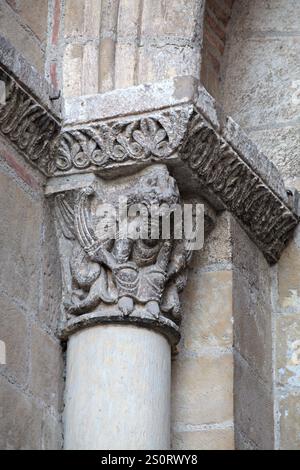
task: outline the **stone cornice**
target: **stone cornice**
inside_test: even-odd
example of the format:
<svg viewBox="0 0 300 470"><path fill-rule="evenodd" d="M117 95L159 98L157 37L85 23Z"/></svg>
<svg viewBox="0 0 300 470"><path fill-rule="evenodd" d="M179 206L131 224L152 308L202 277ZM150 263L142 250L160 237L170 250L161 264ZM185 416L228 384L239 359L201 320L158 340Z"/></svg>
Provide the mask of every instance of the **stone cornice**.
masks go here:
<svg viewBox="0 0 300 470"><path fill-rule="evenodd" d="M18 53L10 43L0 35L0 73L1 91L0 114L0 134L6 138L19 152L46 176L53 174L53 161L50 149L53 142L60 131L61 100L56 95L55 91L36 71L33 67L28 64L22 55Z"/></svg>
<svg viewBox="0 0 300 470"><path fill-rule="evenodd" d="M181 191L195 190L204 195L217 210L228 209L238 220L252 239L262 250L270 263L276 262L299 220L294 204L295 197L289 198L282 179L276 168L256 147L231 119L223 116L213 99L194 79L183 77L151 85L140 86L99 95L66 100L64 122L61 130L59 115L49 96L50 90L45 86L37 85L37 74L2 41L0 36L0 80L4 81L6 89L6 102L0 106L0 133L5 137L35 166L48 177L66 176L81 173L93 173L110 178L133 173L146 166L156 163L166 163L177 180ZM35 83L38 89L34 93Z"/></svg>
<svg viewBox="0 0 300 470"><path fill-rule="evenodd" d="M65 175L84 172L112 175L133 171L141 165L157 163L164 163L175 169L180 178L180 172L190 175L191 179L183 178L180 183L181 189L188 191L191 180L197 180L202 193L213 194L220 208L229 210L237 219L252 239L261 249L271 264L277 262L293 230L297 226L299 219L292 202L288 197L282 178L276 168L256 147L232 120L223 116L211 97L201 87L197 90L190 84L187 93L182 95L180 105L174 99L168 107L141 113L142 105L137 103L140 114L123 117L121 108L118 118L109 118L77 125L70 123L65 126L53 149L55 161L55 175ZM91 96L86 104L82 99L80 106L84 108L83 114L88 120L88 108L91 101ZM157 90L152 90L150 86L147 91L147 101L151 100L151 91L155 94L153 101L157 102ZM71 115L75 116L76 100L69 107ZM176 83L166 100L176 94ZM126 90L112 93L126 94Z"/></svg>
<svg viewBox="0 0 300 470"><path fill-rule="evenodd" d="M179 153L184 162L187 162L192 171L196 173L202 185L209 188L222 202L225 206L237 219L252 239L261 249L270 263L276 263L288 241L293 230L299 222L299 216L288 206L286 198L282 198L270 187L262 176L252 168L248 162L221 136L211 127L199 112L195 111L190 121L186 139Z"/></svg>
<svg viewBox="0 0 300 470"><path fill-rule="evenodd" d="M11 76L0 66L0 81L5 84L5 96L4 102L0 106L0 132L19 152L45 175L49 176L53 174L53 160L51 152L51 146L54 140L59 133L60 129L60 125L58 119L52 114L30 94Z"/></svg>

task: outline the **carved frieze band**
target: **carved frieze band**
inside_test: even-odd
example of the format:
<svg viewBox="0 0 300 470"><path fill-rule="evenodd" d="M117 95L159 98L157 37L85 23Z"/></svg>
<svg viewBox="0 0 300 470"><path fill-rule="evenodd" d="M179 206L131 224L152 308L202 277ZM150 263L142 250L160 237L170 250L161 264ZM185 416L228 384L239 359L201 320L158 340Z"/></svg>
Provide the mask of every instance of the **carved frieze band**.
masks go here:
<svg viewBox="0 0 300 470"><path fill-rule="evenodd" d="M234 214L254 241L262 250L271 264L277 262L290 237L292 231L299 222L298 218L263 181L231 146L211 128L199 114L195 112L190 122L186 140L180 151L181 158L187 162L192 171L196 173L203 184L214 192L222 201L229 211Z"/></svg>
<svg viewBox="0 0 300 470"><path fill-rule="evenodd" d="M65 130L60 136L53 149L53 157L55 161L55 174L85 170L97 170L129 163L151 161L162 162L169 158L182 144L186 134L189 120L193 110L191 105L158 113L136 119L119 120L81 127L80 126Z"/></svg>
<svg viewBox="0 0 300 470"><path fill-rule="evenodd" d="M84 172L99 172L141 162L167 163L174 156L188 166L197 176L204 187L208 187L239 220L254 241L264 252L269 262L273 263L277 261L293 229L298 224L298 218L286 204L248 164L204 118L191 103L136 117L131 117L68 127L61 131L58 121L16 82L7 72L0 68L0 80L5 83L5 100L0 103L0 133L7 138L32 163L47 176L58 176Z"/></svg>
<svg viewBox="0 0 300 470"><path fill-rule="evenodd" d="M5 137L35 166L46 175L49 176L54 173L54 161L51 152L51 146L53 142L60 130L60 126L54 117L19 85L13 78L0 68L0 80L5 86L5 92L0 103L0 133Z"/></svg>
<svg viewBox="0 0 300 470"><path fill-rule="evenodd" d="M262 250L270 263L276 263L299 219L279 197L268 186L261 178L243 159L212 127L191 104L143 117L67 129L60 136L55 145L55 174L62 174L83 171L97 171L134 162L153 161L166 163L176 152L198 177L203 185L208 187L219 197L222 202L238 219L254 241Z"/></svg>

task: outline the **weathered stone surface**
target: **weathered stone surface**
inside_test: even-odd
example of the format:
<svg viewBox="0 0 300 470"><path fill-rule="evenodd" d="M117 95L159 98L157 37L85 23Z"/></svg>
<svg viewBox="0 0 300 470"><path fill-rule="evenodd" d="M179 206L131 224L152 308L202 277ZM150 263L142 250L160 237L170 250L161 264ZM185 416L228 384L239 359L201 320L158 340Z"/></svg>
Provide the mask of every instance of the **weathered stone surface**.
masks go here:
<svg viewBox="0 0 300 470"><path fill-rule="evenodd" d="M33 399L25 395L16 388L16 386L12 385L0 376L0 418L1 422L0 433L0 448L3 450L36 450L40 449L42 426L42 411L40 407L36 405Z"/></svg>
<svg viewBox="0 0 300 470"><path fill-rule="evenodd" d="M270 263L277 261L293 230L298 223L298 216L290 211L283 201L273 193L263 180L259 174L252 170L240 155L222 138L209 126L200 114L194 113L190 120L186 141L180 151L181 157L198 176L203 185L209 188L223 202L224 206L234 214L250 236L262 250Z"/></svg>
<svg viewBox="0 0 300 470"><path fill-rule="evenodd" d="M234 269L244 277L248 281L250 285L257 293L261 292L264 295L270 295L270 288L271 276L270 267L260 251L235 219L231 217L231 225L230 225L232 241L232 261Z"/></svg>
<svg viewBox="0 0 300 470"><path fill-rule="evenodd" d="M155 82L155 81L171 79L175 76L192 76L197 77L199 71L200 49L196 50L196 54L193 45L193 41L187 40L179 40L179 44L174 44L167 42L158 43L155 41L152 43L145 43L144 47L141 50L139 60L139 74L138 79L139 83Z"/></svg>
<svg viewBox="0 0 300 470"><path fill-rule="evenodd" d="M15 48L21 52L29 63L32 64L41 74L43 71L45 59L44 52L41 48L40 42L31 34L18 22L14 13L3 0L0 4L0 27L1 35L8 39Z"/></svg>
<svg viewBox="0 0 300 470"><path fill-rule="evenodd" d="M283 450L299 450L300 446L300 394L292 394L288 395L280 401L280 448Z"/></svg>
<svg viewBox="0 0 300 470"><path fill-rule="evenodd" d="M300 273L299 269L300 257L300 230L298 228L292 241L288 247L279 263L278 270L279 308L290 309L293 311L300 312Z"/></svg>
<svg viewBox="0 0 300 470"><path fill-rule="evenodd" d="M299 117L299 108L298 101L294 99L295 93L294 84L299 81L299 65L300 41L299 37L252 37L254 38L236 40L234 45L231 49L224 94L225 98L224 108L226 113L239 123L243 128L253 128L269 126L275 122L280 123L286 123ZM238 65L233 67L233 62ZM241 72L243 77L241 81Z"/></svg>
<svg viewBox="0 0 300 470"><path fill-rule="evenodd" d="M46 39L47 29L48 2L49 0L18 0L18 13L26 23L27 26L33 31L40 41L44 41Z"/></svg>
<svg viewBox="0 0 300 470"><path fill-rule="evenodd" d="M65 7L65 21L64 34L68 37L72 36L76 37L78 36L82 36L84 32L84 15L85 5L87 2L87 0L66 0Z"/></svg>
<svg viewBox="0 0 300 470"><path fill-rule="evenodd" d="M296 314L292 314L278 315L276 318L276 331L277 345L276 358L277 356L276 365L277 382L282 386L300 387L300 313Z"/></svg>
<svg viewBox="0 0 300 470"><path fill-rule="evenodd" d="M233 429L206 429L208 430L189 432L178 432L174 433L172 443L172 449L177 450L234 450L234 434Z"/></svg>
<svg viewBox="0 0 300 470"><path fill-rule="evenodd" d="M175 0L172 5L172 8L169 8L164 0L145 0L144 5L142 31L144 37L150 36L154 37L159 36L165 36L170 37L175 36L188 37L192 38L194 36L196 27L198 10L198 2L194 0Z"/></svg>
<svg viewBox="0 0 300 470"><path fill-rule="evenodd" d="M55 116L59 121L61 110L61 100L57 95L55 100L50 99L55 93L53 87L32 67L18 50L10 43L6 37L0 35L0 62L4 68L9 70L22 84L29 92L33 96L55 115Z"/></svg>
<svg viewBox="0 0 300 470"><path fill-rule="evenodd" d="M20 86L14 78L13 78L0 67L0 79L5 85L5 102L0 104L0 133L11 142L23 156L29 160L33 165L38 167L46 176L53 172L53 162L50 156L50 146L58 133L60 128L59 124L52 114L51 114Z"/></svg>
<svg viewBox="0 0 300 470"><path fill-rule="evenodd" d="M260 32L291 33L298 33L299 31L298 13L299 9L299 4L297 0L253 0L249 2L246 0L239 0L238 11L243 11L243 15L238 15L239 22L238 26L243 28L243 30L255 33Z"/></svg>
<svg viewBox="0 0 300 470"><path fill-rule="evenodd" d="M93 65L98 63L98 50L96 45L92 43L89 43L84 46L83 50L82 65L82 95L89 95L97 93L98 87L98 73L91 74L90 71Z"/></svg>
<svg viewBox="0 0 300 470"><path fill-rule="evenodd" d="M75 115L75 110L81 108L78 100L73 101L67 110L69 121L56 143L53 152L56 168L56 174L80 172L88 169L92 171L102 170L115 172L123 167L139 163L156 161L178 165L184 165L191 174L199 179L199 184L208 190L208 194L214 194L222 205L234 214L255 242L262 250L270 263L276 262L280 255L298 221L298 217L294 212L293 199L288 198L283 182L275 168L257 150L233 122L229 120L225 133L227 140L214 130L200 112L201 108L211 121L215 121L217 113L213 100L202 94L193 108L192 104L194 92L190 93L194 88L189 85L189 101L187 102L187 84L181 78L174 82L178 88L176 95L178 106L164 111L148 113L141 118L117 119L83 125L72 125ZM86 110L82 116L86 120L96 115L90 105L91 97L81 103ZM129 96L138 98L146 91L141 87L132 87L129 94L124 94L126 103ZM106 95L123 98L123 91L118 91ZM259 157L264 163L263 170L259 171ZM142 110L149 106L142 101ZM199 104L202 96L204 105ZM156 94L155 87L151 90Z"/></svg>
<svg viewBox="0 0 300 470"><path fill-rule="evenodd" d="M274 427L273 404L273 399L272 394L254 373L244 360L237 354L235 358L235 389L234 393L235 399L235 421L236 425L241 432L261 450L272 450L274 445Z"/></svg>
<svg viewBox="0 0 300 470"><path fill-rule="evenodd" d="M115 55L115 89L125 89L134 85L136 80L136 69L135 65L136 55L136 44L132 43L127 43L123 44L119 42L116 46Z"/></svg>
<svg viewBox="0 0 300 470"><path fill-rule="evenodd" d="M57 330L58 323L60 316L61 294L62 285L60 263L57 238L55 228L54 213L54 209L49 200L43 206L43 219L41 253L41 281L38 317L41 322L53 331Z"/></svg>
<svg viewBox="0 0 300 470"><path fill-rule="evenodd" d="M31 366L30 389L32 393L44 401L46 405L51 407L58 412L61 411L62 403L63 379L63 368L62 351L59 342L54 340L37 326L33 325L32 329L31 338L32 349L31 356Z"/></svg>
<svg viewBox="0 0 300 470"><path fill-rule="evenodd" d="M145 229L145 218L135 213L128 222L128 227L123 234L124 221L120 218L121 205L120 197L126 198L126 211L136 210L137 204L147 210L147 225L150 211L157 207L157 216L169 217L181 203L178 187L165 165L154 165L130 177L120 178L111 183L99 178L92 186L88 184L84 189L74 190L71 185L66 193L61 193L61 187L55 201L56 215L60 230L62 269L64 276L64 293L65 329L70 334L70 327L78 325L77 316L82 327L85 323L95 322L98 316L99 322L136 323L164 331L164 325L169 339L168 330L174 330L175 342L178 338L178 327L181 321L181 311L179 294L185 287L187 274L186 269L193 253L186 240L177 240L169 235L147 239L149 227L142 237L136 237L136 227L141 235ZM115 212L114 219L105 219L103 203L112 205L109 210ZM154 216L151 221L153 232L154 226ZM110 231L105 230L106 225L110 226Z"/></svg>
<svg viewBox="0 0 300 470"><path fill-rule="evenodd" d="M32 311L36 311L38 304L39 280L39 272L38 268L40 261L40 240L41 210L39 204L28 195L7 175L0 173L1 201L1 216L0 237L1 241L0 248L1 268L0 281L1 285L5 292Z"/></svg>
<svg viewBox="0 0 300 470"><path fill-rule="evenodd" d="M43 432L41 438L41 450L61 450L63 445L63 433L62 424L60 416L55 417L51 415L48 411L44 411L43 418Z"/></svg>
<svg viewBox="0 0 300 470"><path fill-rule="evenodd" d="M158 109L189 103L193 100L196 92L197 80L191 77L178 77L173 79L160 81L153 84L148 84L130 87L125 90L117 90L102 94L98 94L93 96L88 96L69 98L65 99L65 125L69 125L73 123L82 123L90 121L95 121L138 113L143 113Z"/></svg>
<svg viewBox="0 0 300 470"><path fill-rule="evenodd" d="M231 353L224 355L193 357L183 357L175 361L173 365L172 420L176 423L185 423L194 425L220 423L232 420L233 412L233 366Z"/></svg>
<svg viewBox="0 0 300 470"><path fill-rule="evenodd" d="M259 450L256 444L250 441L245 434L243 434L235 425L235 433L234 431L235 437L235 450L243 451L258 450Z"/></svg>
<svg viewBox="0 0 300 470"><path fill-rule="evenodd" d="M206 236L203 249L195 252L191 261L191 269L196 273L198 269L202 269L206 267L215 265L218 270L217 264L227 265L230 268L232 259L232 248L231 229L232 217L229 212L225 211L218 215L214 229Z"/></svg>
<svg viewBox="0 0 300 470"><path fill-rule="evenodd" d="M252 141L236 122L235 123L230 117L226 119L226 123L222 129L223 136L242 157L245 162L257 173L259 173L263 181L266 181L269 186L283 201L288 202L288 197L284 185L283 179L279 171L266 155L260 152L257 146L254 142L256 141L260 143L260 139L255 139Z"/></svg>
<svg viewBox="0 0 300 470"><path fill-rule="evenodd" d="M272 373L272 359L273 345L271 301L269 291L257 291L238 271L234 271L233 276L233 284L234 288L233 299L234 335L234 346L247 361L251 367L263 381L271 387L273 378Z"/></svg>
<svg viewBox="0 0 300 470"><path fill-rule="evenodd" d="M71 44L73 43L67 45L64 52L63 75L63 81L64 95L67 99L70 95L71 96L77 95L78 96L82 95L82 77L83 67L82 63L83 59L83 46L79 44Z"/></svg>
<svg viewBox="0 0 300 470"><path fill-rule="evenodd" d="M29 368L29 336L26 315L5 296L1 294L0 299L0 339L5 343L6 351L6 366L1 366L1 370L7 374L19 383L24 385L27 381Z"/></svg>
<svg viewBox="0 0 300 470"><path fill-rule="evenodd" d="M200 84L198 88L198 98L196 103L196 107L199 111L213 126L218 131L220 127L220 119L219 114L223 114L222 113L217 103L214 98L210 95L204 87Z"/></svg>
<svg viewBox="0 0 300 470"><path fill-rule="evenodd" d="M299 149L300 143L300 126L290 126L288 127L253 131L249 133L252 139L257 142L259 147L277 167L284 178L290 178L297 177L300 173Z"/></svg>
<svg viewBox="0 0 300 470"><path fill-rule="evenodd" d="M171 347L162 335L147 329L122 324L94 327L71 336L68 344L64 417L64 449L69 450L166 450L170 448L170 391L171 369Z"/></svg>
<svg viewBox="0 0 300 470"><path fill-rule="evenodd" d="M231 348L233 343L232 278L232 272L213 272L194 274L189 272L188 283L183 294L183 309L185 313L182 329L183 333L183 345L186 350L193 352L197 352L203 348L216 347L227 348Z"/></svg>

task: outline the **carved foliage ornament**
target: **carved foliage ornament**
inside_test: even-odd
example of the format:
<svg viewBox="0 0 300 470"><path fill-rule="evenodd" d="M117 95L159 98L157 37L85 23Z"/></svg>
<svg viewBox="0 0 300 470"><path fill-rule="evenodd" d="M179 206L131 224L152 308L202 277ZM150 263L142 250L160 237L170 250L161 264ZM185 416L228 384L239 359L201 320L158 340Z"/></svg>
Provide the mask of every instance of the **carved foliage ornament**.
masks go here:
<svg viewBox="0 0 300 470"><path fill-rule="evenodd" d="M68 128L60 132L59 124L52 115L31 96L6 72L0 68L0 81L5 84L5 100L0 99L0 133L7 138L24 156L47 176L92 171L97 171L139 162L153 162L166 163L177 152L199 179L202 185L210 188L237 218L254 241L263 251L269 262L273 263L277 261L292 232L298 222L298 218L243 159L207 122L192 104L174 108L144 116Z"/></svg>
<svg viewBox="0 0 300 470"><path fill-rule="evenodd" d="M102 170L109 167L121 167L125 164L141 161L154 161L167 163L169 158L177 152L199 179L202 185L210 188L219 198L227 209L235 215L253 240L262 250L270 263L278 261L280 255L298 222L298 218L231 146L216 132L192 105L186 105L180 108L174 108L147 116L120 121L115 121L65 130L56 142L54 151L55 157L56 174L83 171Z"/></svg>
<svg viewBox="0 0 300 470"><path fill-rule="evenodd" d="M131 162L156 161L163 161L172 155L178 148L184 139L192 110L190 106L175 109L134 120L115 121L66 130L62 133L53 149L56 173L67 172L74 170L103 169L109 166Z"/></svg>
<svg viewBox="0 0 300 470"><path fill-rule="evenodd" d="M56 120L22 88L18 85L16 81L0 68L0 81L5 84L5 94L4 98L0 103L0 133L7 138L28 159L46 175L53 175L54 167L54 161L51 155L50 147L60 128Z"/></svg>
<svg viewBox="0 0 300 470"><path fill-rule="evenodd" d="M262 250L270 263L275 263L279 258L281 253L288 241L292 231L298 225L298 218L279 198L232 148L232 147L209 126L197 112L191 120L187 139L181 150L181 158L188 163L193 172L195 172L203 184L209 188L221 199L223 203L237 218L252 238Z"/></svg>

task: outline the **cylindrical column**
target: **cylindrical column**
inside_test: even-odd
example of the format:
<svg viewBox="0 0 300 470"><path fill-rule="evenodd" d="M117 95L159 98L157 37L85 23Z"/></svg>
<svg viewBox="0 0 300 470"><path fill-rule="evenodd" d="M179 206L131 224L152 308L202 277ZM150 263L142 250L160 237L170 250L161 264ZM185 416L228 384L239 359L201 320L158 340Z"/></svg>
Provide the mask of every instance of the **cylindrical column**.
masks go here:
<svg viewBox="0 0 300 470"><path fill-rule="evenodd" d="M67 379L65 397L65 449L88 450L161 450L170 448L170 392L171 370L171 346L163 335L150 329L128 325L101 325L82 330L70 337L68 342L67 363Z"/></svg>

